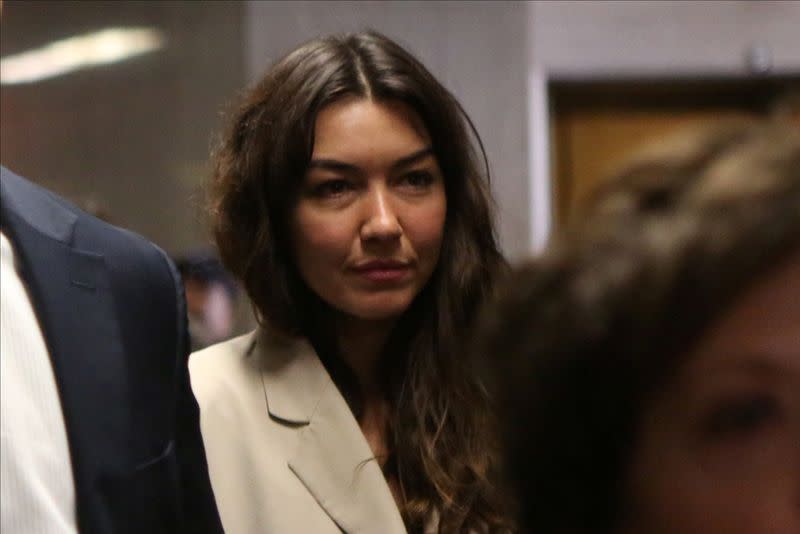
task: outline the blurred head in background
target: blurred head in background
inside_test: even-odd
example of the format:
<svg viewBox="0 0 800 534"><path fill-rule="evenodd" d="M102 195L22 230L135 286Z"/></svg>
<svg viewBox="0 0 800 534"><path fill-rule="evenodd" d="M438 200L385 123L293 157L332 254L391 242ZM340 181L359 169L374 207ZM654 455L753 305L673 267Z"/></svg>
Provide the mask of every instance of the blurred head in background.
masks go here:
<svg viewBox="0 0 800 534"><path fill-rule="evenodd" d="M800 532L800 132L787 124L736 121L677 136L646 151L596 195L585 220L568 229L543 257L519 269L488 316L482 351L499 361L498 391L508 455L508 472L520 495L522 525L536 533L574 533L787 534Z"/></svg>
<svg viewBox="0 0 800 534"><path fill-rule="evenodd" d="M233 333L237 290L234 280L214 255L206 252L197 252L176 258L175 262L183 280L185 291L192 350L196 350L229 338Z"/></svg>

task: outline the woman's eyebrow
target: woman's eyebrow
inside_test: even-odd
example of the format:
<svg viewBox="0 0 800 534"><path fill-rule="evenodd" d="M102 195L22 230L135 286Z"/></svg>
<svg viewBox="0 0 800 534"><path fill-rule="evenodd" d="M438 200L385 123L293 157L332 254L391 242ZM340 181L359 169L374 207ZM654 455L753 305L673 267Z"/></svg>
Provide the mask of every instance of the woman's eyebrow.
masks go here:
<svg viewBox="0 0 800 534"><path fill-rule="evenodd" d="M433 150L432 146L427 146L407 156L400 158L391 166L392 170L397 170L408 166L421 160L433 155Z"/></svg>
<svg viewBox="0 0 800 534"><path fill-rule="evenodd" d="M335 171L346 173L356 173L361 170L355 165L332 159L314 159L309 162L308 167L309 170L317 168L320 169Z"/></svg>
<svg viewBox="0 0 800 534"><path fill-rule="evenodd" d="M321 169L354 174L361 172L361 169L356 165L329 158L311 159L308 165L308 169ZM413 164L432 155L434 150L431 146L427 146L395 161L391 166L391 170L395 171Z"/></svg>

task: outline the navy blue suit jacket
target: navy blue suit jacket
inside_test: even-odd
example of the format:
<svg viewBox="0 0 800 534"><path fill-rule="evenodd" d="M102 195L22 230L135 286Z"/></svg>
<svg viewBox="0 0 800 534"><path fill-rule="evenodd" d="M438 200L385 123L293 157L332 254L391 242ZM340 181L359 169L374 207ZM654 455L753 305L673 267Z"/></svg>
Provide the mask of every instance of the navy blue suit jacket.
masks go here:
<svg viewBox="0 0 800 534"><path fill-rule="evenodd" d="M208 476L205 454L199 429L198 408L190 389L187 366L188 350L183 287L172 263L162 251L138 235L112 226L86 214L64 200L0 167L0 196L3 232L11 239L51 357L64 416L75 482L78 527L81 534L154 533L222 533Z"/></svg>

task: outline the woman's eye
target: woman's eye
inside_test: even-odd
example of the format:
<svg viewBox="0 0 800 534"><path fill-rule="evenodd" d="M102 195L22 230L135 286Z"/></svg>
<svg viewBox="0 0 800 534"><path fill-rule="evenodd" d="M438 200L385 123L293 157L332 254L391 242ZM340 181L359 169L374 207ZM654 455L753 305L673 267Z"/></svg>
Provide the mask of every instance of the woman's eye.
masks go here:
<svg viewBox="0 0 800 534"><path fill-rule="evenodd" d="M426 171L413 171L402 176L401 183L402 185L406 185L418 189L426 188L432 184L434 180L434 178L432 174Z"/></svg>
<svg viewBox="0 0 800 534"><path fill-rule="evenodd" d="M763 395L734 399L721 403L710 415L705 422L705 429L711 436L722 437L732 435L746 434L757 431L771 422L776 418L780 410L777 401L772 397Z"/></svg>
<svg viewBox="0 0 800 534"><path fill-rule="evenodd" d="M341 179L335 179L333 180L329 180L315 186L312 190L313 195L320 198L331 198L340 196L346 193L352 189L351 185L348 181Z"/></svg>

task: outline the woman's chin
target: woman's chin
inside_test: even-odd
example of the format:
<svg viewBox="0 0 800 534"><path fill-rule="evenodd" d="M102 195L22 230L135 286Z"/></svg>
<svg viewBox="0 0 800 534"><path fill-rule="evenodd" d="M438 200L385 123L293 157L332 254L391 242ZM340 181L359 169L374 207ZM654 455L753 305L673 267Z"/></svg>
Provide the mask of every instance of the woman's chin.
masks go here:
<svg viewBox="0 0 800 534"><path fill-rule="evenodd" d="M342 311L356 318L367 321L384 321L398 319L409 307L411 302L406 299L376 299L374 301L355 306L349 306Z"/></svg>

